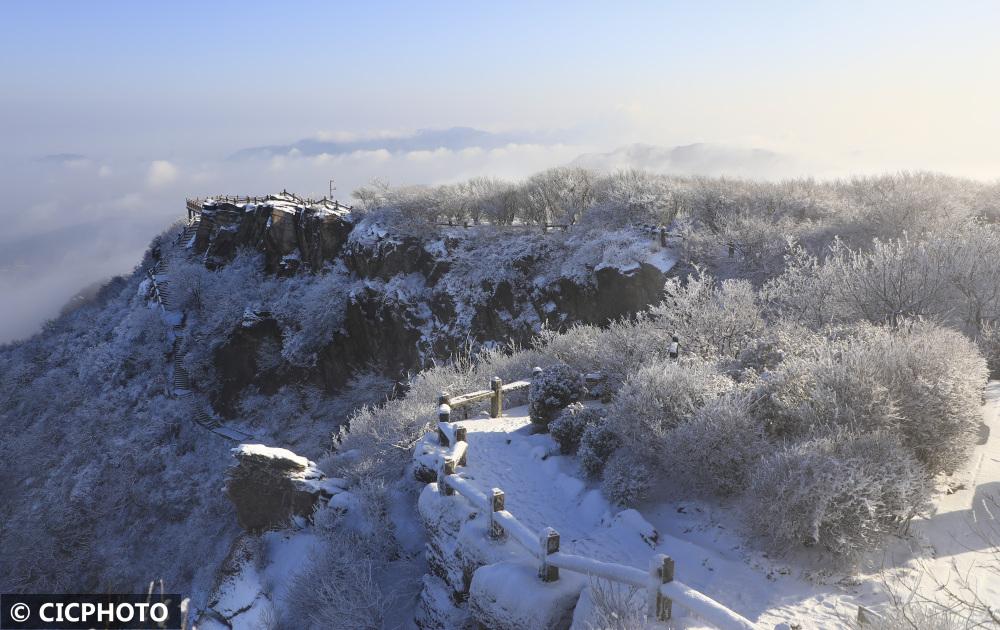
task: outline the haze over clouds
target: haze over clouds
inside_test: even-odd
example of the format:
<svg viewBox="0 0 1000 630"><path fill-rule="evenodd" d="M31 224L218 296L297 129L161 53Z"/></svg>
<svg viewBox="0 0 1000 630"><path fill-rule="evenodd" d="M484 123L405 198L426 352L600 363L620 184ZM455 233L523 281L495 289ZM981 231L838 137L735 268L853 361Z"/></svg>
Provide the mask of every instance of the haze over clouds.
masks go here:
<svg viewBox="0 0 1000 630"><path fill-rule="evenodd" d="M183 215L183 197L221 193L259 194L282 189L323 196L332 177L343 200L353 188L377 176L395 183L444 183L483 173L513 178L575 160L597 167L642 166L675 172L776 177L842 174L919 168L990 179L1000 172L1000 85L1000 50L992 33L1000 15L996 3L969 2L953 7L927 2L771 3L764 8L735 3L687 3L443 5L384 3L372 7L318 3L89 3L41 1L0 6L3 93L0 98L0 180L5 194L0 209L0 342L29 334L82 286L134 267L152 236Z"/></svg>

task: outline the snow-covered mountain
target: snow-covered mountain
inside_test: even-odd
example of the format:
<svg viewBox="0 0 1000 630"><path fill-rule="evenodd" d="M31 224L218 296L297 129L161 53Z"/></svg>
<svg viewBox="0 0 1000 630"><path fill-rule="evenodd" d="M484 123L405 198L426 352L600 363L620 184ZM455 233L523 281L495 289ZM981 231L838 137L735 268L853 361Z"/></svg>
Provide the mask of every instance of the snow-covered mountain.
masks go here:
<svg viewBox="0 0 1000 630"><path fill-rule="evenodd" d="M650 560L665 552L676 561L676 591L696 608L710 598L743 629L751 622L845 628L861 604L889 617L935 614L942 606L933 589L915 585L923 600L900 610L884 589L906 590L912 576L952 580L967 618L984 618L1000 590L990 568L998 566L996 509L997 387L982 392L989 372L1000 376L999 234L990 204L995 188L923 173L834 183L724 180L556 168L515 184L489 178L436 187L367 187L355 208L289 194L190 201L190 215L153 240L138 269L107 284L30 339L0 347L0 515L0 591L131 591L156 578L190 598L201 628L253 628L460 627L475 622L498 628L544 615L555 626L584 628L614 617L635 628L650 621L646 590ZM561 578L540 583L536 545L547 526L562 534ZM641 591L632 595L579 575L601 564ZM680 598L673 605L679 627L700 629L702 621ZM496 487L506 492L506 510L527 530L482 504Z"/></svg>
<svg viewBox="0 0 1000 630"><path fill-rule="evenodd" d="M417 151L431 151L439 149L459 150L473 148L488 150L514 143L537 142L544 137L538 134L525 132L493 132L467 127L452 127L441 129L421 129L411 133L399 134L387 134L365 137L338 139L306 138L289 144L263 146L246 148L236 152L231 159L242 159L254 157L268 157L293 153L306 156L350 154L359 151L386 151L390 153ZM545 139L552 140L546 135Z"/></svg>

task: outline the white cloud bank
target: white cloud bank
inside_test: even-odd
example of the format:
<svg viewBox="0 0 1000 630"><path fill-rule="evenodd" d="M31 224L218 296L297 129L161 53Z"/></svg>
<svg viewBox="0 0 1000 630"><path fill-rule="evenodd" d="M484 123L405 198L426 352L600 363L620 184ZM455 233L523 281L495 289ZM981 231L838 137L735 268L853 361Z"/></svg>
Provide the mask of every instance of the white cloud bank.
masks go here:
<svg viewBox="0 0 1000 630"><path fill-rule="evenodd" d="M151 163L147 176L147 184L153 188L161 188L176 181L178 177L178 170L176 166L170 162L165 160L156 160Z"/></svg>

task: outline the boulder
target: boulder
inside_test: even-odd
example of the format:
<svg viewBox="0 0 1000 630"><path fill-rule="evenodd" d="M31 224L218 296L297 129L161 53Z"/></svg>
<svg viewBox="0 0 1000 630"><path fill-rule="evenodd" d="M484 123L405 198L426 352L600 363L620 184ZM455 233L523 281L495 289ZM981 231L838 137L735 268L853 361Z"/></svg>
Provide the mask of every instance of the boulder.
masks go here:
<svg viewBox="0 0 1000 630"><path fill-rule="evenodd" d="M499 630L552 630L567 629L572 625L574 611L581 592L585 585L584 577L564 571L558 580L551 582L539 581L537 565L523 562L500 562L477 569L472 579L470 590L469 607L470 614L483 627Z"/></svg>
<svg viewBox="0 0 1000 630"><path fill-rule="evenodd" d="M258 444L243 444L231 450L237 462L227 471L226 482L227 495L236 507L238 523L251 534L284 527L296 516L310 519L317 504L322 499L328 499L340 490L317 469L314 463L285 449L269 447Z"/></svg>

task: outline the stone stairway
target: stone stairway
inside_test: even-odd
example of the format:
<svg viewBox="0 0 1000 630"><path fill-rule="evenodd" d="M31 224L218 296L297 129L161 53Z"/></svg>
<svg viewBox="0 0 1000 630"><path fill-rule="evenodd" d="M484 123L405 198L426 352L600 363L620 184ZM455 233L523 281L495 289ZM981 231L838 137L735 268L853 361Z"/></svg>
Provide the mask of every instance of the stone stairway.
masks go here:
<svg viewBox="0 0 1000 630"><path fill-rule="evenodd" d="M164 251L161 257L148 273L155 284L157 299L165 312L179 314L173 326L172 365L173 369L172 388L173 395L185 401L195 422L216 434L235 441L243 441L252 436L242 431L225 425L214 414L210 413L206 402L193 390L189 373L184 365L185 318L173 299L169 274L169 254L181 255L191 246L199 225L199 219L196 215L196 219L185 226L170 252Z"/></svg>

